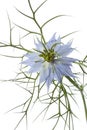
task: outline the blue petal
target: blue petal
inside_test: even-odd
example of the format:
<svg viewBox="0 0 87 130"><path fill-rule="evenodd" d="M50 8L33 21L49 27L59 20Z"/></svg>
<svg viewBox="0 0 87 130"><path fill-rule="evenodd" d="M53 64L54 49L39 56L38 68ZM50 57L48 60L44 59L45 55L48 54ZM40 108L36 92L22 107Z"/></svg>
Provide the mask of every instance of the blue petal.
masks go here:
<svg viewBox="0 0 87 130"><path fill-rule="evenodd" d="M57 42L60 43L61 43L61 39L60 35L57 39Z"/></svg>
<svg viewBox="0 0 87 130"><path fill-rule="evenodd" d="M40 78L39 82L42 83L40 82L46 81L47 78L49 74L49 69L47 69L44 73L44 71L43 69L40 73Z"/></svg>
<svg viewBox="0 0 87 130"><path fill-rule="evenodd" d="M32 66L35 62L30 61L29 59L26 60L21 62L21 64L24 64L28 66Z"/></svg>
<svg viewBox="0 0 87 130"><path fill-rule="evenodd" d="M38 62L42 62L44 60L42 58L37 55L39 54L35 52L33 53L27 54L26 56L28 59L24 61L21 62L21 64L26 64L24 65L32 66L36 63Z"/></svg>
<svg viewBox="0 0 87 130"><path fill-rule="evenodd" d="M30 73L39 72L40 70L40 68L42 64L41 62L36 62L38 63L34 63L31 68L30 68L28 72Z"/></svg>
<svg viewBox="0 0 87 130"><path fill-rule="evenodd" d="M54 43L56 40L55 35L57 34L55 33L54 33L50 40L49 39L48 43Z"/></svg>
<svg viewBox="0 0 87 130"><path fill-rule="evenodd" d="M34 53L27 54L26 56L29 60L34 61L38 59L39 57L37 52L32 52Z"/></svg>
<svg viewBox="0 0 87 130"><path fill-rule="evenodd" d="M49 87L54 79L54 72L53 74L52 69L50 69L49 74L46 81L48 91L49 91Z"/></svg>
<svg viewBox="0 0 87 130"><path fill-rule="evenodd" d="M60 82L61 82L62 78L62 74L60 70L59 70L57 66L56 65L55 70L54 78Z"/></svg>
<svg viewBox="0 0 87 130"><path fill-rule="evenodd" d="M44 49L42 44L40 40L37 38L38 43L37 44L35 40L34 39L34 43L36 47L36 50L40 51L44 51L42 50Z"/></svg>
<svg viewBox="0 0 87 130"><path fill-rule="evenodd" d="M49 63L45 61L42 65L41 67L40 74L40 83L47 80L47 78L49 75L51 67L50 63Z"/></svg>
<svg viewBox="0 0 87 130"><path fill-rule="evenodd" d="M71 77L75 77L72 72L69 66L67 65L60 64L56 67L59 68L57 69L61 71L62 75Z"/></svg>
<svg viewBox="0 0 87 130"><path fill-rule="evenodd" d="M55 37L56 33L54 33L50 40L47 42L47 49L51 49L51 48L56 41L57 41Z"/></svg>
<svg viewBox="0 0 87 130"><path fill-rule="evenodd" d="M78 59L66 57L62 57L54 61L57 63L66 64L71 65L71 63L77 61Z"/></svg>
<svg viewBox="0 0 87 130"><path fill-rule="evenodd" d="M51 39L48 41L47 46L48 49L51 49L54 44L55 46L56 42L57 44L61 43L61 39L60 36L56 39L55 37L56 33L54 33ZM57 45L56 44L56 46L57 46Z"/></svg>
<svg viewBox="0 0 87 130"><path fill-rule="evenodd" d="M49 63L45 62L44 62L41 67L40 72L40 78L39 82L42 83L40 82L46 81L47 78L49 74L50 68L49 67Z"/></svg>
<svg viewBox="0 0 87 130"><path fill-rule="evenodd" d="M65 44L58 45L55 49L55 50L58 54L62 56L66 56L74 50L75 49L71 48L72 41L69 41L68 43L64 45Z"/></svg>

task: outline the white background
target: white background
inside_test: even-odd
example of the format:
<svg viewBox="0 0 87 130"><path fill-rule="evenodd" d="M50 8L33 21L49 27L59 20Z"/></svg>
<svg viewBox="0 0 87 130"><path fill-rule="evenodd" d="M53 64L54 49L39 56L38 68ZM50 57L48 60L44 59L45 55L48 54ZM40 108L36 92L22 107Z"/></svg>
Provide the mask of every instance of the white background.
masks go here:
<svg viewBox="0 0 87 130"><path fill-rule="evenodd" d="M73 54L74 57L81 58L85 56L87 52L87 5L87 1L85 0L48 0L42 8L38 13L38 20L42 23L47 20L46 19L50 18L55 15L62 14L70 15L70 17L62 17L57 20L55 20L47 26L46 27L44 31L47 39L51 37L54 32L57 32L57 34L62 36L70 32L79 30L79 32L73 35L68 37L65 41L70 40L68 39L73 39L73 46L77 48L78 52ZM13 129L17 122L19 118L17 118L17 114L12 114L12 112L8 114L4 114L6 111L15 106L21 103L26 99L26 97L27 93L12 83L0 83L0 130L13 130ZM24 27L28 27L28 28L32 29L32 23L28 23L28 20L23 17L16 12L14 8L15 7L16 7L21 10L28 14L30 13L28 9L27 0L0 0L0 41L9 41L9 27L7 15L6 11L8 11L9 15L13 22L17 23L18 24L24 25ZM7 79L15 77L15 75L18 69L19 64L20 60L5 58L0 56L0 79ZM47 120L43 121L40 119L33 123L31 118L35 115L36 115L37 110L37 106L31 113L30 115L29 126L29 130L34 130L38 129L39 130L43 129L47 130L51 130L51 125L49 124L53 122L48 123ZM80 102L81 98L77 99L80 105L77 114L80 118L79 120L75 120L75 130L86 130L87 128L87 124L86 124L82 105ZM16 31L15 29L13 38L14 42L18 42L18 38L20 34L17 29ZM34 8L37 7L42 0L31 0L34 4L33 3ZM14 50L10 52L7 48L4 52L3 49L0 49L0 54L4 53L7 54L11 53L15 53ZM25 122L23 122L18 129L19 130L24 130L25 126L24 125ZM30 42L27 37L26 43ZM62 125L60 125L59 129L62 130Z"/></svg>

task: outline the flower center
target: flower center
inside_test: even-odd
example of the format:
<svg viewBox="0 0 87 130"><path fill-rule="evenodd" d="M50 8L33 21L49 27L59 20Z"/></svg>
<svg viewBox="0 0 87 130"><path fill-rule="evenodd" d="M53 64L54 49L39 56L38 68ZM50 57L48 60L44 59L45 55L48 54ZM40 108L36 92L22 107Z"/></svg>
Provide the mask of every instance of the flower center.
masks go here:
<svg viewBox="0 0 87 130"><path fill-rule="evenodd" d="M48 51L46 50L43 51L41 55L40 53L40 57L44 58L45 61L49 62L53 62L55 57L55 54L54 49L49 49Z"/></svg>

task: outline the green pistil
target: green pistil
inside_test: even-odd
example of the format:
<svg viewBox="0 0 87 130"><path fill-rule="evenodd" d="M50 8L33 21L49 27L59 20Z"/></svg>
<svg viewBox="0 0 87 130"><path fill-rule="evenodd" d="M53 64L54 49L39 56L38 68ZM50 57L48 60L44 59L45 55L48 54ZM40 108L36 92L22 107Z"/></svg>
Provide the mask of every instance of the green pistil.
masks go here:
<svg viewBox="0 0 87 130"><path fill-rule="evenodd" d="M40 53L40 57L43 57L45 61L49 62L53 62L55 57L55 54L53 49L49 49L48 51L44 50L42 53L41 55Z"/></svg>

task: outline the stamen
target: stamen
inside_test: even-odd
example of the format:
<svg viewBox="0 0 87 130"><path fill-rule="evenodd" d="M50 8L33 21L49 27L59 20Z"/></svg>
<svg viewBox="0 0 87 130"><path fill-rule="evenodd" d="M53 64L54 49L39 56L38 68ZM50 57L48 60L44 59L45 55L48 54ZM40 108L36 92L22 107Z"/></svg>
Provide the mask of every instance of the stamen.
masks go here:
<svg viewBox="0 0 87 130"><path fill-rule="evenodd" d="M55 57L55 54L54 49L49 49L48 51L44 50L43 53L42 52L39 56L43 58L44 58L45 61L49 62L53 62Z"/></svg>

